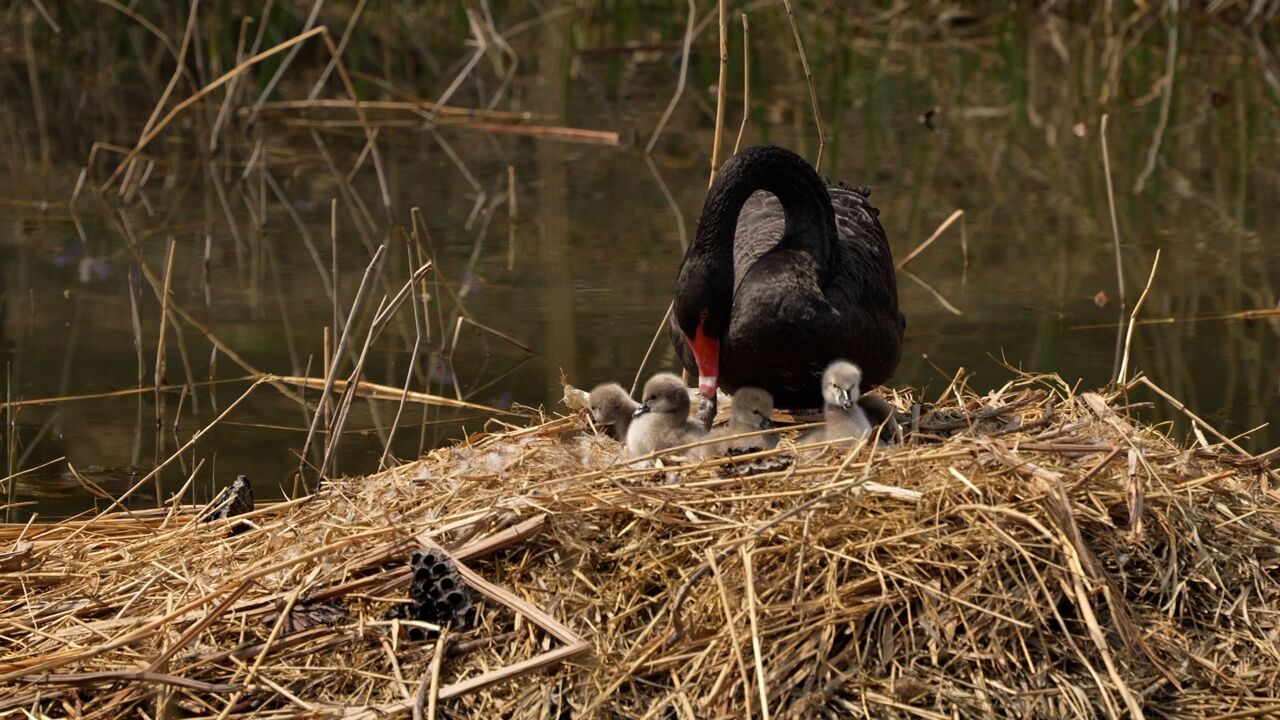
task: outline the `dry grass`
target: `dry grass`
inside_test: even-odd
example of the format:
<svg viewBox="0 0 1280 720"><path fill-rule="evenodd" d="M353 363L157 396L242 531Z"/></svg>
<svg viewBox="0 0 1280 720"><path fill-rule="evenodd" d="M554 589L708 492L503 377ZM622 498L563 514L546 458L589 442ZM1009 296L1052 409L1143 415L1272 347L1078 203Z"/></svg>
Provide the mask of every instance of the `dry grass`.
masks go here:
<svg viewBox="0 0 1280 720"><path fill-rule="evenodd" d="M226 523L201 524L190 509L110 515L48 527L0 527L0 710L24 708L74 716L379 717L380 712L451 717L946 717L990 714L1044 717L1139 714L1186 717L1280 708L1276 616L1280 593L1280 524L1257 459L1186 447L1114 410L1122 395L1074 394L1056 377L1027 377L982 397L955 383L935 407L901 392L890 399L915 418L909 440L899 447L808 452L787 469L737 478L720 461L639 469L618 463L619 445L592 432L577 415L487 434L376 475L332 483L310 497L257 508L251 531L228 537ZM451 549L470 585L484 596L473 627L452 627L443 644L409 641L404 622L382 620L395 601L406 597L408 551L426 541Z"/></svg>

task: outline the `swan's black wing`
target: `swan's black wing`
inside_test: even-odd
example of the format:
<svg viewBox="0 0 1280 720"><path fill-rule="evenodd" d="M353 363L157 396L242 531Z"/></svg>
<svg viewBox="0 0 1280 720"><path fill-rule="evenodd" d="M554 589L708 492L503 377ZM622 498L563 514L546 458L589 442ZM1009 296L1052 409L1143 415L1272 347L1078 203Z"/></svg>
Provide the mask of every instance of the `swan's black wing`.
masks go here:
<svg viewBox="0 0 1280 720"><path fill-rule="evenodd" d="M785 227L785 216L780 202L772 194L762 191L757 191L748 198L739 214L738 221L735 231L734 258L734 282L735 290L747 272L763 254L774 247L782 237Z"/></svg>
<svg viewBox="0 0 1280 720"><path fill-rule="evenodd" d="M896 282L896 273L891 251L885 232L878 218L879 212L869 201L869 190L840 183L830 188L838 234L837 250L840 257L833 263L834 274L826 289L826 295L833 308L843 317L846 328L846 357L860 364L864 373L864 389L888 381L900 361L905 319L899 309Z"/></svg>

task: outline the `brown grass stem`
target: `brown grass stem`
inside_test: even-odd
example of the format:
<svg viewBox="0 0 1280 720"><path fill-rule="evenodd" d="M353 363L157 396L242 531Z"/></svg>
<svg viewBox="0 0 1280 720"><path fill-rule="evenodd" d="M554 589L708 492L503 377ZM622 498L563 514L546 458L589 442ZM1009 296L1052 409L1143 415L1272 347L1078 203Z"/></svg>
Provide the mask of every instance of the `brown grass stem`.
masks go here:
<svg viewBox="0 0 1280 720"><path fill-rule="evenodd" d="M742 117L732 153L736 155L740 150L750 115L750 64L749 41L749 27L747 14L745 12L741 14L743 34L743 103Z"/></svg>
<svg viewBox="0 0 1280 720"><path fill-rule="evenodd" d="M508 217L508 233L507 266L508 273L514 271L516 252L516 231L518 216L516 186L516 178L514 165L507 165L507 181L508 191L507 195Z"/></svg>
<svg viewBox="0 0 1280 720"><path fill-rule="evenodd" d="M1125 338L1123 353L1119 371L1117 377L1117 384L1125 384L1128 373L1132 341L1137 317L1148 294L1157 271L1161 252L1157 248L1147 283L1135 304L1130 316Z"/></svg>
<svg viewBox="0 0 1280 720"><path fill-rule="evenodd" d="M756 684L759 695L761 717L765 720L769 720L770 716L766 675L763 662L763 650L758 620L757 603L755 585L754 568L752 560L752 551L744 546L739 546L739 553L744 567L744 583L746 594L748 616L751 633L754 665L756 677Z"/></svg>
<svg viewBox="0 0 1280 720"><path fill-rule="evenodd" d="M305 460L307 456L320 418L326 414L322 411L330 401L336 377L338 364L346 350L352 326L366 296L370 282L376 269L380 267L384 248L379 246L367 266L348 314L347 321L342 330L338 344L329 361L330 372L326 373L325 383L302 450L300 454L299 473L303 472Z"/></svg>
<svg viewBox="0 0 1280 720"><path fill-rule="evenodd" d="M783 0L785 11L795 42L807 84L814 122L819 144L816 160L814 164L815 169L820 172L826 141L814 81L796 19L791 0Z"/></svg>
<svg viewBox="0 0 1280 720"><path fill-rule="evenodd" d="M719 69L713 145L708 186L713 184L721 161L723 130L725 118L728 77L728 17L725 7L725 0L718 0L719 58Z"/></svg>
<svg viewBox="0 0 1280 720"><path fill-rule="evenodd" d="M921 243L915 248L904 258L897 265L898 269L904 268L928 247L939 237L953 224L964 216L965 212L963 209L957 209L950 214L926 240Z"/></svg>
<svg viewBox="0 0 1280 720"><path fill-rule="evenodd" d="M388 301L384 298L367 331L364 345L347 380L348 388L354 389L358 385L371 345L379 336L405 301L413 296L413 289L433 267L429 260L416 270L395 296ZM355 392L344 392L338 406L336 414L330 426L325 455L319 470L320 478L325 477L333 462L334 455L342 437L342 432ZM379 258L385 246L379 246Z"/></svg>

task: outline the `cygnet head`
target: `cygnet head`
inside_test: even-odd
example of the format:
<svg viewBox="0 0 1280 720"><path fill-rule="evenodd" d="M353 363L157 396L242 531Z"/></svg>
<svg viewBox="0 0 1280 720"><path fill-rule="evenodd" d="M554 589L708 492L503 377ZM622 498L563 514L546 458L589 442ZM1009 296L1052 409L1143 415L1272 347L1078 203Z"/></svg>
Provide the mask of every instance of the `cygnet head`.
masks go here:
<svg viewBox="0 0 1280 720"><path fill-rule="evenodd" d="M769 429L774 426L771 417L773 409L773 400L771 394L764 390L752 387L742 387L733 395L732 418L733 424L740 427L750 427L756 429Z"/></svg>
<svg viewBox="0 0 1280 720"><path fill-rule="evenodd" d="M589 405L593 421L600 425L609 425L630 420L636 404L619 384L610 382L596 386L590 393Z"/></svg>
<svg viewBox="0 0 1280 720"><path fill-rule="evenodd" d="M640 406L636 409L635 414L640 415L649 412L682 415L687 417L690 406L689 394L683 381L678 376L668 373L661 373L650 378L646 383L643 390Z"/></svg>
<svg viewBox="0 0 1280 720"><path fill-rule="evenodd" d="M839 407L848 410L856 404L860 396L860 387L862 380L862 371L858 365L842 360L838 360L831 363L823 374L822 383L822 394L825 402L829 405Z"/></svg>

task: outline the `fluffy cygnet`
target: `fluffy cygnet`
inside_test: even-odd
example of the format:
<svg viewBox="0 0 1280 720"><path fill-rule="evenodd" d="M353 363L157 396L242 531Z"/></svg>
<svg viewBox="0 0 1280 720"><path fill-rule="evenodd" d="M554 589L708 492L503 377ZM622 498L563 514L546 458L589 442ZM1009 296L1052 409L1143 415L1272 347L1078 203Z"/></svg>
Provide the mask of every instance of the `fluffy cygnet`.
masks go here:
<svg viewBox="0 0 1280 720"><path fill-rule="evenodd" d="M771 416L773 409L773 400L771 394L764 390L752 387L742 387L734 394L730 420L726 426L717 429L711 434L715 437L724 437L774 428ZM708 457L732 453L745 453L775 448L778 443L777 432L733 439L707 446L702 455Z"/></svg>
<svg viewBox="0 0 1280 720"><path fill-rule="evenodd" d="M700 424L689 420L690 400L687 388L679 377L668 373L663 373L654 376L646 382L642 395L642 402L636 410L634 418L627 432L626 441L628 452L633 457L640 456L664 449L697 441L707 434Z"/></svg>
<svg viewBox="0 0 1280 720"><path fill-rule="evenodd" d="M599 426L610 426L610 435L621 442L626 442L628 430L639 404L631 398L619 384L610 382L598 385L590 392L589 405L594 423Z"/></svg>
<svg viewBox="0 0 1280 720"><path fill-rule="evenodd" d="M872 434L873 428L864 410L859 404L862 370L855 364L838 359L828 366L822 377L822 394L825 403L824 410L825 427L816 429L804 438L802 442L843 441L839 445L846 447Z"/></svg>

